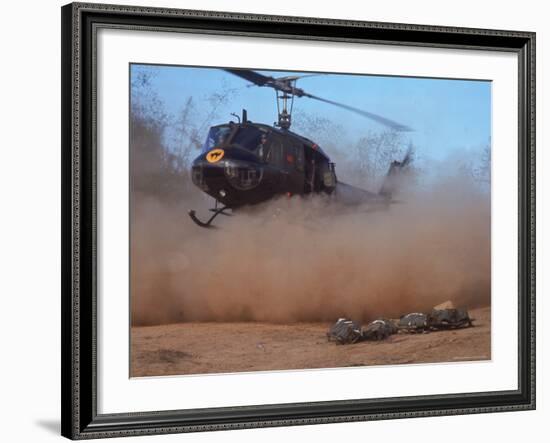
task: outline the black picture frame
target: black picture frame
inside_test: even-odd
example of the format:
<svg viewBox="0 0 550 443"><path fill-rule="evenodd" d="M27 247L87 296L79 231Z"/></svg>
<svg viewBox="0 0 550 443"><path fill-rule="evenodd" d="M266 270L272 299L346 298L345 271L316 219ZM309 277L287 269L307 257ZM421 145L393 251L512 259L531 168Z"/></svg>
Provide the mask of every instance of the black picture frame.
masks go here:
<svg viewBox="0 0 550 443"><path fill-rule="evenodd" d="M62 7L62 79L62 325L62 435L72 439L92 438L326 423L535 409L535 33L525 32L277 16L95 4L74 3ZM321 402L108 414L97 414L96 329L96 219L97 215L96 198L97 173L95 135L95 40L97 27L174 31L192 31L247 36L452 48L514 52L519 59L519 141L517 154L519 159L519 196L518 331L519 357L518 390L393 398L344 400Z"/></svg>

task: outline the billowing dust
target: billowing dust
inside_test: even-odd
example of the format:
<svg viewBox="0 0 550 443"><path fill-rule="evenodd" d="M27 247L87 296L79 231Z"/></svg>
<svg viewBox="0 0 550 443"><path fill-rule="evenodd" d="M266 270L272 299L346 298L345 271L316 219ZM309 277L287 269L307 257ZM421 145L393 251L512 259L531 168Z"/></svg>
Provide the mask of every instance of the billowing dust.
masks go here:
<svg viewBox="0 0 550 443"><path fill-rule="evenodd" d="M170 204L150 197L134 198L131 228L131 305L133 326L192 321L256 321L282 323L305 321L332 321L344 315L363 322L381 316L395 317L408 312L425 310L450 299L457 305L473 308L490 304L490 195L482 192L469 179L452 174L442 175L421 186L411 186L388 211L369 212L368 208L335 206L324 196L280 198L257 207L240 210L231 217L219 216L215 222L220 229L204 229L194 225L187 215L189 209L196 208L203 218L209 216L204 205L190 199ZM196 189L188 191L200 196L200 190Z"/></svg>

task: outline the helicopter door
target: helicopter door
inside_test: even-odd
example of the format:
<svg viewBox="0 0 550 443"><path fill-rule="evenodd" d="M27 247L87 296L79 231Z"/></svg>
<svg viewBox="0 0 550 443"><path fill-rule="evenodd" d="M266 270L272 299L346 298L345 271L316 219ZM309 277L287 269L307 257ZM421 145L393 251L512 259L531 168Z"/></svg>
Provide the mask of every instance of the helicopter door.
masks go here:
<svg viewBox="0 0 550 443"><path fill-rule="evenodd" d="M305 145L304 168L304 190L307 193L320 191L320 176L319 165L322 158L310 147Z"/></svg>
<svg viewBox="0 0 550 443"><path fill-rule="evenodd" d="M304 147L301 145L297 145L293 146L294 153L295 157L295 166L296 170L303 173L304 171Z"/></svg>
<svg viewBox="0 0 550 443"><path fill-rule="evenodd" d="M302 194L304 187L304 147L293 143L286 138L281 137L277 134L272 133L269 137L266 146L267 155L265 160L270 164L280 168L279 192L294 194Z"/></svg>
<svg viewBox="0 0 550 443"><path fill-rule="evenodd" d="M304 147L298 144L286 144L284 151L284 156L285 168L288 172L288 186L289 188L287 192L302 194L304 187Z"/></svg>
<svg viewBox="0 0 550 443"><path fill-rule="evenodd" d="M279 167L284 166L283 161L283 143L281 139L277 136L271 133L268 138L264 155L265 161L271 165Z"/></svg>

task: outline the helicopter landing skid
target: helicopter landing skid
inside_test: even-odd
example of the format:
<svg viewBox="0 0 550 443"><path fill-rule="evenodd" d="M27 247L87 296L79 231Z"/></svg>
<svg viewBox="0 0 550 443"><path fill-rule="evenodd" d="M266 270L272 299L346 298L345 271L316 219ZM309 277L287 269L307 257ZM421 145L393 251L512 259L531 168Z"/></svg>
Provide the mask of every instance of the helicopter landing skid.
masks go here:
<svg viewBox="0 0 550 443"><path fill-rule="evenodd" d="M230 209L226 206L222 206L224 207L210 209L214 214L205 222L201 221L196 215L195 210L190 210L189 213L190 218L199 226L205 228L212 228L216 227L212 225L213 220L220 214L227 216L233 215L225 212L226 209Z"/></svg>

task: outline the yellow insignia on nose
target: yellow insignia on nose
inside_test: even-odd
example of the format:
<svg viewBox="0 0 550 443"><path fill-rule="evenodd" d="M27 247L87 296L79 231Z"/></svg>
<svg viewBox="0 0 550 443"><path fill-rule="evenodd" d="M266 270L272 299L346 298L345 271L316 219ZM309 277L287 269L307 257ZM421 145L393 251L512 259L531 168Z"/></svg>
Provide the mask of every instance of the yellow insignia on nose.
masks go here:
<svg viewBox="0 0 550 443"><path fill-rule="evenodd" d="M211 163L213 163L217 162L223 158L224 154L224 150L220 148L216 148L208 152L206 156L206 160Z"/></svg>

